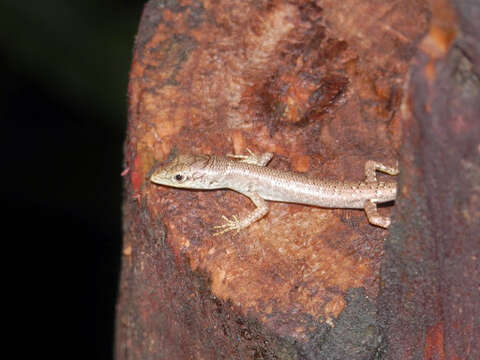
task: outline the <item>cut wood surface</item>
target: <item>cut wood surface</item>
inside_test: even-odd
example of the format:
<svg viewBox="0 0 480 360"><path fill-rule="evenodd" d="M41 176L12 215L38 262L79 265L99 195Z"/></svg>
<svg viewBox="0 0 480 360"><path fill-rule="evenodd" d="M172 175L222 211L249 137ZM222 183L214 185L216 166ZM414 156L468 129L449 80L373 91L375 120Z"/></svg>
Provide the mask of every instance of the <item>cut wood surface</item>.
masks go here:
<svg viewBox="0 0 480 360"><path fill-rule="evenodd" d="M443 85L437 89L437 65L450 60L462 25L455 16L448 20L455 25L450 37L436 39L432 21L456 12L448 1L440 5L447 13L431 11L428 4L420 1L387 2L383 1L150 1L145 7L135 46L129 84L129 121L125 152L124 255L118 307L116 359L364 359L380 356L395 359L437 358L437 345L446 348L447 326L459 326L440 318L442 306L428 314L428 324L411 316L421 309L415 301L423 301L414 275L398 278L410 270L407 265L418 257L420 270L424 269L423 259L431 262L429 250L412 248L438 242L437 234L462 214L455 212L454 198L435 197L436 171L443 171L442 182L455 189L449 170L455 157L442 156L448 142L434 142L435 130L424 123L434 111L444 111L449 103L432 102L428 92L445 92ZM368 224L364 211L320 208L271 202L269 215L241 232L214 236L214 226L222 223L222 216L245 214L254 208L249 199L231 191L191 191L156 186L147 179L152 169L171 160L175 154L188 153L216 154L245 153L247 149L275 154L270 167L306 173L310 176L344 180L363 180L365 160L373 159L392 165L400 159L400 196L396 205L379 208L382 214L394 216L390 232ZM473 114L480 114L478 106L455 123L450 112L442 115L453 124L444 134L462 157L454 164L471 175L460 192L478 195L478 147L470 149L477 159L470 158L453 135L474 133ZM469 200L470 224L447 231L441 246L462 232L460 248L476 256L468 226L478 226L478 201ZM478 75L478 63L464 61L479 55L478 50L469 57L464 54L461 76ZM432 203L439 207L445 200L455 213L433 218ZM457 271L478 270L478 258L458 267ZM448 296L436 277L431 295ZM452 90L457 108L472 100ZM478 89L478 82L465 80L460 85ZM425 167L427 155L442 159ZM416 309L413 313L401 305L405 301ZM411 333L402 335L402 324L407 324ZM439 277L438 267L427 274ZM472 316L479 308L465 308Z"/></svg>

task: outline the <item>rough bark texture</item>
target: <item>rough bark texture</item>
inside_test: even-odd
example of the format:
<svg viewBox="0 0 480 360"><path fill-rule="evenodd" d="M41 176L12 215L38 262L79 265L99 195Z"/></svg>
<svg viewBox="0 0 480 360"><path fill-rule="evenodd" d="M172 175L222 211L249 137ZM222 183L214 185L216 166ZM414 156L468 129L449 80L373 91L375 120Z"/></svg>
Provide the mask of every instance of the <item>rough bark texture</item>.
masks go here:
<svg viewBox="0 0 480 360"><path fill-rule="evenodd" d="M421 50L413 63L408 94L404 100L405 140L400 154L402 167L400 197L396 205L397 220L385 245L385 256L381 274L384 284L380 297L379 315L385 325L384 331L387 359L480 359L480 247L480 20L480 3L464 1L451 2L442 1L432 3L432 19L428 34L419 46Z"/></svg>
<svg viewBox="0 0 480 360"><path fill-rule="evenodd" d="M437 5L446 12L430 12L428 4L421 1L232 1L181 1L151 0L145 8L137 38L131 72L129 122L125 154L127 168L124 213L124 257L118 311L116 357L122 359L298 359L442 358L454 354L463 359L459 349L478 355L472 336L477 331L474 276L478 274L478 191L478 138L474 115L478 113L478 47L470 54L465 48L478 46L470 16L448 18L456 10L447 2ZM243 154L247 147L255 151L272 151L276 156L269 166L305 172L312 176L362 180L365 160L374 159L391 164L401 159L400 198L395 207L393 231L389 232L369 225L362 211L325 209L272 202L268 216L237 235L212 236L212 227L221 222L221 215L244 214L253 208L248 199L229 191L185 191L154 186L146 178L154 165L168 161L174 153ZM456 30L439 39L432 28L439 16L446 16ZM405 94L410 63L418 48L423 49L414 62L409 94ZM469 26L469 37L461 37L461 26ZM393 207L384 207L381 212L391 215Z"/></svg>

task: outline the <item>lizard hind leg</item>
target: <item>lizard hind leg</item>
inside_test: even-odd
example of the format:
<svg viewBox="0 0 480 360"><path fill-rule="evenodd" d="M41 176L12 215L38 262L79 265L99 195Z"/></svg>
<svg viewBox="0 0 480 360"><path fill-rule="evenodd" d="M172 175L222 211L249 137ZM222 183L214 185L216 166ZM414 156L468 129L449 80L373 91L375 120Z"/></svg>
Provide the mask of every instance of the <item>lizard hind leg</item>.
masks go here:
<svg viewBox="0 0 480 360"><path fill-rule="evenodd" d="M366 182L377 182L376 173L376 171L380 171L387 174L394 176L399 174L398 163L399 162L397 162L395 167L393 167L387 166L379 162L371 160L367 160L365 164L365 170Z"/></svg>
<svg viewBox="0 0 480 360"><path fill-rule="evenodd" d="M381 216L378 212L377 205L371 200L367 200L364 204L364 210L366 214L367 218L370 223L370 224L381 227L386 229L390 226L391 220L389 217L385 217Z"/></svg>

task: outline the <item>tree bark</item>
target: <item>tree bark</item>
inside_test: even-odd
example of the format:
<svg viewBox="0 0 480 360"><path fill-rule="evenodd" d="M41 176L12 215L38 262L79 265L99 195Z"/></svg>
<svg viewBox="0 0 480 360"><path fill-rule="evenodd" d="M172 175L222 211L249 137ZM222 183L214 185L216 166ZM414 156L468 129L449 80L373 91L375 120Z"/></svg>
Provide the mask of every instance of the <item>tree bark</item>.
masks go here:
<svg viewBox="0 0 480 360"><path fill-rule="evenodd" d="M475 358L479 350L472 337L478 333L478 312L479 206L478 87L479 44L472 11L462 2L439 2L432 6L416 0L394 3L382 1L169 1L151 0L145 8L135 45L129 88L129 124L125 149L124 255L117 313L116 359L412 359ZM149 171L180 153L245 153L246 149L276 154L269 166L306 173L314 177L363 180L363 165L368 158L392 165L400 159L399 196L395 205L381 208L380 213L394 216L390 232L370 225L363 211L319 208L271 202L269 215L240 233L213 237L213 226L222 223L221 216L244 214L253 208L248 199L230 191L188 191L156 186L148 181Z"/></svg>
<svg viewBox="0 0 480 360"><path fill-rule="evenodd" d="M383 331L386 341L387 359L480 359L480 351L480 202L480 22L476 20L480 14L480 3L461 1L432 2L432 17L428 33L419 46L420 51L413 62L404 108L405 132L401 155L402 171L399 190L400 196L396 206L397 220L385 245L385 256L381 273L384 285L379 298L379 316L384 325Z"/></svg>

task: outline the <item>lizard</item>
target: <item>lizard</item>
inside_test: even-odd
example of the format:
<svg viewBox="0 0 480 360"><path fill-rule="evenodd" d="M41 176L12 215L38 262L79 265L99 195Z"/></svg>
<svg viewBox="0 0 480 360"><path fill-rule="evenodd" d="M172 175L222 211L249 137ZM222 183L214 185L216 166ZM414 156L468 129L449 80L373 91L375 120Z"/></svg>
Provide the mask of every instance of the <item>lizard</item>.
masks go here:
<svg viewBox="0 0 480 360"><path fill-rule="evenodd" d="M265 200L310 205L327 208L363 209L370 224L387 229L391 222L390 218L381 216L377 209L377 204L395 200L397 191L397 185L395 181L382 182L376 179L376 170L391 175L399 174L398 162L395 167L387 166L377 161L369 160L365 162L365 181L349 181L327 180L312 178L300 173L275 169L267 167L274 154L268 152L258 155L247 149L250 155L233 155L228 153L226 157L211 155L177 155L167 166L154 170L149 180L156 184L179 188L208 190L219 189L230 189L247 196L257 208L241 219L234 215L230 218L222 216L225 223L214 227L217 231L215 236L230 231L240 231L265 216L268 212L269 208Z"/></svg>

